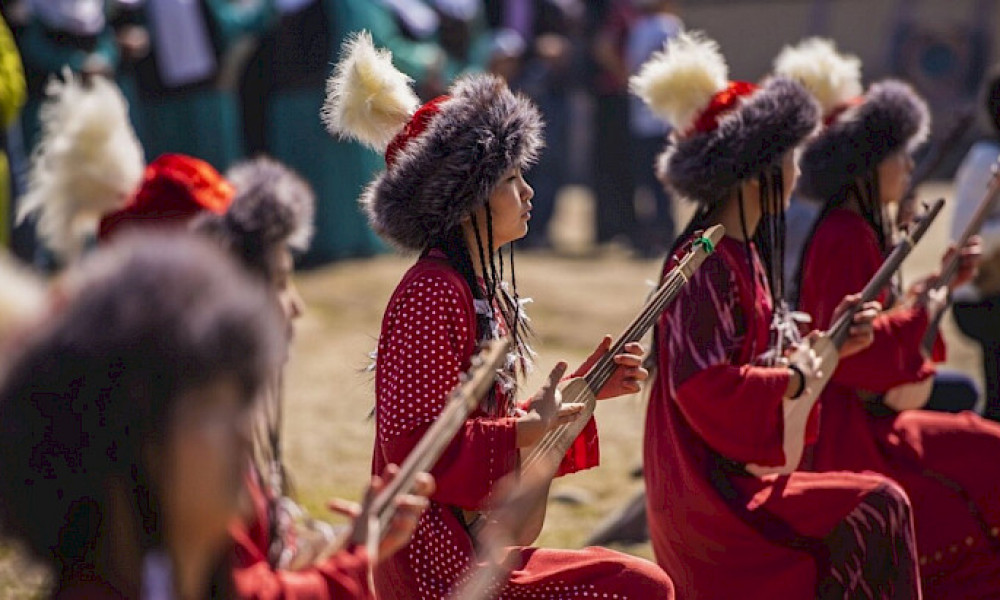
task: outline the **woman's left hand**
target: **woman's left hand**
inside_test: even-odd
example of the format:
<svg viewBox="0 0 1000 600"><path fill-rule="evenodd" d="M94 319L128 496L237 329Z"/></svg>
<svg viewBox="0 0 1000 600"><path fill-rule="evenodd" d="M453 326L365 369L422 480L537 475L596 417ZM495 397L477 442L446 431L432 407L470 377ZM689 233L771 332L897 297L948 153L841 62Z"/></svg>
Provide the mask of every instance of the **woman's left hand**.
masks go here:
<svg viewBox="0 0 1000 600"><path fill-rule="evenodd" d="M635 342L626 343L623 352L613 357L616 368L606 384L596 394L597 399L602 400L639 392L642 387L642 383L648 379L649 373L642 365L645 351L641 343ZM595 350L570 377L580 377L586 374L600 358L609 352L612 342L612 336L606 334Z"/></svg>
<svg viewBox="0 0 1000 600"><path fill-rule="evenodd" d="M959 251L959 268L949 287L952 291L971 280L977 272L982 258L982 241L980 236L971 236L967 242ZM956 250L954 246L950 246L943 259L945 262L955 254Z"/></svg>

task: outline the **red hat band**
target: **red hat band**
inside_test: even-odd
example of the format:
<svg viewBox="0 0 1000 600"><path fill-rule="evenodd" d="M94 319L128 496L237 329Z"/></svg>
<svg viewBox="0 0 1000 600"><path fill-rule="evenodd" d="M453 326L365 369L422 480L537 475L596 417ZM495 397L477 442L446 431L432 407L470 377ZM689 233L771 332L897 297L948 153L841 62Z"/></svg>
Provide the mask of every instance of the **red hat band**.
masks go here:
<svg viewBox="0 0 1000 600"><path fill-rule="evenodd" d="M864 96L859 95L840 104L833 108L823 119L823 126L828 126L835 122L837 118L849 109L861 105L864 101Z"/></svg>
<svg viewBox="0 0 1000 600"><path fill-rule="evenodd" d="M731 81L726 88L716 93L707 107L700 114L694 123L684 135L690 135L694 133L705 133L715 130L721 117L735 108L741 98L748 96L758 89L757 85L749 82Z"/></svg>
<svg viewBox="0 0 1000 600"><path fill-rule="evenodd" d="M393 139L389 144L385 152L385 160L388 168L392 168L396 161L398 153L403 150L410 141L424 132L431 122L434 116L440 112L440 106L444 101L449 100L451 96L441 95L427 102L416 111L404 127Z"/></svg>

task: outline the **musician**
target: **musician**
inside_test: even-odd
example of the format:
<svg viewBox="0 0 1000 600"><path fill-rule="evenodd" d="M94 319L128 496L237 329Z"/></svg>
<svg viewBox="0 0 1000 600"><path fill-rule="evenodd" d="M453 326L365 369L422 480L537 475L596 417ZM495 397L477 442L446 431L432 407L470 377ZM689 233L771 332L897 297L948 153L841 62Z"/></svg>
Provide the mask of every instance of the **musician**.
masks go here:
<svg viewBox="0 0 1000 600"><path fill-rule="evenodd" d="M237 597L259 599L297 597L322 598L373 598L368 579L370 562L363 548L352 545L340 550L332 546L337 537L329 525L312 520L288 495L286 472L281 453L281 366L271 376L254 415L253 462L246 483L253 509L249 519L234 521L229 529L235 543L233 583ZM239 164L228 170L225 177L237 191L225 214L202 213L191 226L217 242L251 272L265 282L284 319L288 340L293 337L295 321L302 315L305 307L292 278L293 254L306 251L313 232L314 197L310 188L302 179L282 165L265 157ZM409 542L434 481L426 474L417 480L417 495L407 494L398 499L399 511L378 551L385 558ZM382 488L382 477L375 477L374 492Z"/></svg>
<svg viewBox="0 0 1000 600"><path fill-rule="evenodd" d="M655 337L657 372L647 411L644 457L650 535L657 560L689 598L918 598L919 580L908 498L897 485L880 475L839 472L752 475L779 467L796 468L793 445L784 445L784 407L803 401L817 381L817 356L799 338L781 294L782 214L797 176L796 149L815 130L820 112L811 97L796 82L774 77L760 85L728 80L726 64L715 43L696 34L683 34L650 60L633 80L631 89L672 125L675 132L658 161L659 176L678 194L698 202L698 210L674 249L682 251L693 243L699 230L714 224L724 224L727 234L660 319ZM854 353L869 343L877 305L860 306L842 354ZM819 425L813 414L797 441L815 439ZM762 254L752 238L764 238L769 251ZM789 362L786 350L797 350L802 355ZM843 310L858 298L848 296L839 305Z"/></svg>
<svg viewBox="0 0 1000 600"><path fill-rule="evenodd" d="M813 447L811 469L817 471L841 469L880 472L903 486L912 501L925 598L986 598L1000 594L1000 461L1000 426L970 413L952 414L916 410L928 397L934 381L934 364L923 356L920 346L928 325L928 316L944 298L935 290L922 302L918 290L928 285L925 278L904 299L894 285L879 296L887 310L874 319L874 341L869 348L840 362L820 401L822 429ZM862 97L854 99L805 147L799 192L826 202L802 260L800 308L810 313L819 328L830 324L839 295L861 290L881 264L892 243L893 225L884 207L899 200L908 185L912 149L926 137L930 119L925 102L907 84L891 80L873 84ZM973 238L961 251L961 267L951 287L971 279L979 258L979 241ZM932 359L942 360L944 347L939 338Z"/></svg>
<svg viewBox="0 0 1000 600"><path fill-rule="evenodd" d="M860 61L857 57L839 53L831 41L819 38L810 38L794 46L787 46L775 60L775 72L795 79L815 96L821 107L825 124L833 123L848 107L858 103L862 93ZM972 379L958 372L941 370L935 374L925 408L953 412L973 409L978 397L978 391ZM814 184L808 180L811 173L807 173L807 180L797 194L818 208L809 225L802 231L791 250L797 254L795 272L790 274L798 286L801 277L800 260L811 241L820 221L827 218L831 212L843 207L839 196L834 200L827 195L811 193L806 187ZM867 209L861 211L877 232L895 230L889 222L891 211ZM909 172L913 168L904 155L899 154L900 165ZM898 204L894 198L905 194L899 189L891 198L887 198L887 204ZM858 149L844 152L848 158L867 151ZM858 274L856 279L866 281L875 269L867 275ZM937 361L943 357L943 346L939 346ZM876 265L882 262L877 256L871 259ZM854 168L854 163L849 159L847 168ZM973 252L974 245L966 249L966 253ZM903 189L911 188L907 179ZM894 142L889 141L885 145L892 146Z"/></svg>
<svg viewBox="0 0 1000 600"><path fill-rule="evenodd" d="M268 373L280 362L284 343L279 318L264 290L209 244L175 234L143 236L95 253L55 290L46 319L20 340L0 386L0 466L0 518L5 536L19 542L52 576L48 597L63 599L178 598L230 598L227 523L240 512L241 465L249 446L249 410Z"/></svg>
<svg viewBox="0 0 1000 600"><path fill-rule="evenodd" d="M1000 300L1000 206L995 205L981 232L984 246L984 260L974 281L956 291L953 312L957 324L962 332L978 342L982 348L986 404L983 414L987 418L1000 422L1000 330L996 325L997 306ZM976 143L968 152L957 172L955 183L955 208L952 227L953 235L959 235L969 221L981 201L987 184L1000 155L1000 66L996 66L986 80L983 92L983 100L993 137Z"/></svg>
<svg viewBox="0 0 1000 600"><path fill-rule="evenodd" d="M390 53L376 50L365 33L348 40L330 86L326 117L331 130L360 140L384 152L387 167L367 188L361 200L376 231L402 250L421 254L391 296L383 320L376 361L376 436L372 472L405 458L446 404L447 395L469 363L478 342L510 333L517 347L490 394L467 421L432 472L439 484L409 546L380 565L375 574L376 594L387 599L444 597L475 561L472 532L497 482L519 468L519 452L529 451L545 432L572 419L580 406L561 406L551 388L566 368L561 362L551 374L547 393L538 393L519 411L515 404L519 373L532 358L525 339L526 321L514 283L513 260L504 261L499 250L527 233L533 191L521 175L541 150L541 122L536 108L491 74L463 77L444 95L420 106L405 77L392 66ZM620 598L673 598L672 584L653 563L599 548L571 551L510 547L514 572L495 589L501 598L570 598L616 596ZM637 343L615 358L620 367L598 397L609 397L636 391L647 374L639 365L642 348ZM569 473L598 465L597 427L590 421L563 460L560 473ZM545 503L523 518L529 524L517 543L527 545L539 534ZM607 337L589 363L610 348ZM509 287L501 275L505 262L512 281Z"/></svg>

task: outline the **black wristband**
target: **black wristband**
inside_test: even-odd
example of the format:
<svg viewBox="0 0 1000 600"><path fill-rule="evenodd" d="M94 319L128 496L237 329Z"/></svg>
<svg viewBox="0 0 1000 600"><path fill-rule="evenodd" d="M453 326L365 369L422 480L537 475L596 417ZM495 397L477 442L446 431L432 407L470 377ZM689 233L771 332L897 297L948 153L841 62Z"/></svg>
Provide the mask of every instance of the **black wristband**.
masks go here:
<svg viewBox="0 0 1000 600"><path fill-rule="evenodd" d="M799 376L799 386L795 393L789 399L796 399L800 397L805 390L806 382L806 378L804 372L796 365L791 363L787 366L791 371Z"/></svg>

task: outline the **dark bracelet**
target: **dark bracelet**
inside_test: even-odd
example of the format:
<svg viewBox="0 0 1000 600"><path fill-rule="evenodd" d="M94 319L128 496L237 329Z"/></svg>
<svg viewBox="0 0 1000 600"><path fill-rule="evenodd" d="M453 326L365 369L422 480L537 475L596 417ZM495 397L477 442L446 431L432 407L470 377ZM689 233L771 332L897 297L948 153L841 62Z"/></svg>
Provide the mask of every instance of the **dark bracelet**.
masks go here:
<svg viewBox="0 0 1000 600"><path fill-rule="evenodd" d="M788 368L799 376L799 386L794 395L789 398L793 400L798 399L802 395L805 390L806 382L806 378L804 372L796 365L792 363L788 364Z"/></svg>

